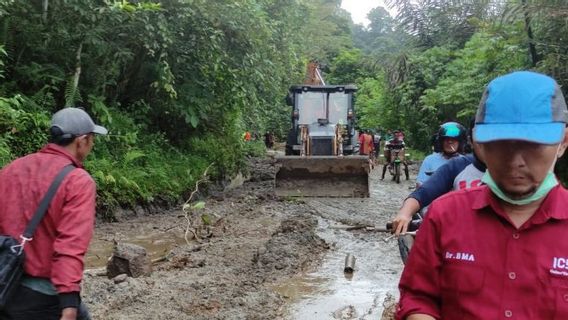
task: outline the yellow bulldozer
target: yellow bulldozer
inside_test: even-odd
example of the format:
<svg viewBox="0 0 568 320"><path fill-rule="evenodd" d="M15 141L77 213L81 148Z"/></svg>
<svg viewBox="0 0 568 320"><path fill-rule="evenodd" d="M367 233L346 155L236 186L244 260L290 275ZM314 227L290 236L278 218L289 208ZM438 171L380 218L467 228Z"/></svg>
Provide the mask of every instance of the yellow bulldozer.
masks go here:
<svg viewBox="0 0 568 320"><path fill-rule="evenodd" d="M308 64L305 84L291 86L287 98L287 104L292 107L291 118L292 125L287 138L285 156L276 156L277 170L275 180L275 188L277 196L308 197L369 197L369 176L370 168L368 156L359 156L357 146L358 135L355 129L354 93L358 90L354 85L326 85L322 76L317 62L313 61Z"/></svg>

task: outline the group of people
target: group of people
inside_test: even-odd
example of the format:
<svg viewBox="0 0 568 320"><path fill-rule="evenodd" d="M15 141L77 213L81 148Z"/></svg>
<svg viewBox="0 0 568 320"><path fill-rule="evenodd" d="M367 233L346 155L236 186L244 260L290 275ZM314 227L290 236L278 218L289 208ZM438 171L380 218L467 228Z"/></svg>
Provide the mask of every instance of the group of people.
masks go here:
<svg viewBox="0 0 568 320"><path fill-rule="evenodd" d="M369 130L361 130L359 133L359 154L369 156L372 169L377 161L381 148L381 142L384 141L384 146L383 150L384 152L385 164L383 167L382 180L384 178L387 168L392 167L393 158L391 158L392 152L394 150L400 151L400 156L404 166L405 166L406 179L409 180L408 167L404 157L404 149L405 147L403 130L397 130L393 131L389 130L382 137L378 130L374 133Z"/></svg>
<svg viewBox="0 0 568 320"><path fill-rule="evenodd" d="M404 233L414 212L429 204L428 210L418 232L399 283L400 298L397 310L397 319L489 319L506 318L529 319L568 319L568 260L565 253L568 249L566 228L568 228L568 192L559 182L553 171L557 161L564 153L568 145L568 110L560 86L550 77L535 72L521 71L498 77L488 84L470 129L473 151L471 155L451 157L422 183L404 202L393 222L396 235ZM458 147L452 139L447 139L439 147L450 151Z"/></svg>
<svg viewBox="0 0 568 320"><path fill-rule="evenodd" d="M521 71L498 77L488 84L469 132L474 154L463 156L459 154L467 136L464 127L456 123L446 123L439 130L437 145L440 155L425 159L423 172L427 178L404 202L394 221L395 234L405 233L413 212L429 204L429 209L419 230L399 283L400 299L397 309L397 319L419 320L424 319L568 319L568 191L560 184L553 171L556 163L568 146L568 110L562 91L554 79L539 73ZM72 164L75 168L63 181L32 239L26 243L25 276L8 305L0 311L0 319L89 319L88 313L81 302L80 293L84 257L94 230L96 184L83 167L83 162L94 146L96 134L107 134L107 129L95 124L85 111L75 108L65 108L53 115L49 143L39 152L15 160L0 170L0 232L19 239L54 177L65 167ZM392 139L399 143L404 141L395 135ZM431 168L443 162L435 171ZM451 190L457 191L441 196Z"/></svg>
<svg viewBox="0 0 568 320"><path fill-rule="evenodd" d="M270 149L273 148L274 144L274 135L272 132L268 131L264 134L264 141L266 148ZM258 140L259 138L258 134L255 130L254 134L249 131L245 131L242 136L244 141L248 142L252 140Z"/></svg>

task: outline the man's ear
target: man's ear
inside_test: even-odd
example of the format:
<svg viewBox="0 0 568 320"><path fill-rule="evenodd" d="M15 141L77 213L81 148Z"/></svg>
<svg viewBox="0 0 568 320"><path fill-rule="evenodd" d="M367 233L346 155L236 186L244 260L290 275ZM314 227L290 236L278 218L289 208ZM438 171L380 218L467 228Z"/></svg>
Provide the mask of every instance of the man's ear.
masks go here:
<svg viewBox="0 0 568 320"><path fill-rule="evenodd" d="M474 142L475 146L474 145L474 150L476 150L476 155L480 161L481 160L483 163L485 158L484 156L485 152L484 148L485 150L484 144L481 144Z"/></svg>
<svg viewBox="0 0 568 320"><path fill-rule="evenodd" d="M483 154L481 153L484 151L481 151L482 147L482 145L477 143L477 142L472 141L471 144L474 152L476 156L480 161L484 162Z"/></svg>
<svg viewBox="0 0 568 320"><path fill-rule="evenodd" d="M557 156L558 158L562 157L568 147L568 128L565 128L564 132L564 136L558 151Z"/></svg>

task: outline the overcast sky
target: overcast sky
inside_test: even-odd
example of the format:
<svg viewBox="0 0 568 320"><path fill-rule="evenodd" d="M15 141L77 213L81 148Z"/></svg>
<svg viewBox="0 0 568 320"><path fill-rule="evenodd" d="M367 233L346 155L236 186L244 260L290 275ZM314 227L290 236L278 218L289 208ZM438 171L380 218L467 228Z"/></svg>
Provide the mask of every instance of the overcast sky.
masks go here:
<svg viewBox="0 0 568 320"><path fill-rule="evenodd" d="M366 18L367 13L372 9L376 7L381 6L385 7L383 0L342 0L341 7L351 13L352 18L355 24L363 24L367 26L369 22Z"/></svg>

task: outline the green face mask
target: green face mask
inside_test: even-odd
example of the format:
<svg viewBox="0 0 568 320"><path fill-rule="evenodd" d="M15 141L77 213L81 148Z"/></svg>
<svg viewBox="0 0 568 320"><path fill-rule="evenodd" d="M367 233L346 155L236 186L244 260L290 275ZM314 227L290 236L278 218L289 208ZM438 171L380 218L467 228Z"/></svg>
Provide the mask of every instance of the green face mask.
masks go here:
<svg viewBox="0 0 568 320"><path fill-rule="evenodd" d="M501 190L491 176L488 169L482 177L482 182L486 184L497 197L508 203L515 205L525 205L531 203L540 199L544 197L549 193L551 189L558 185L558 182L553 172L549 171L547 175L536 191L531 195L523 199L514 200L509 197Z"/></svg>

